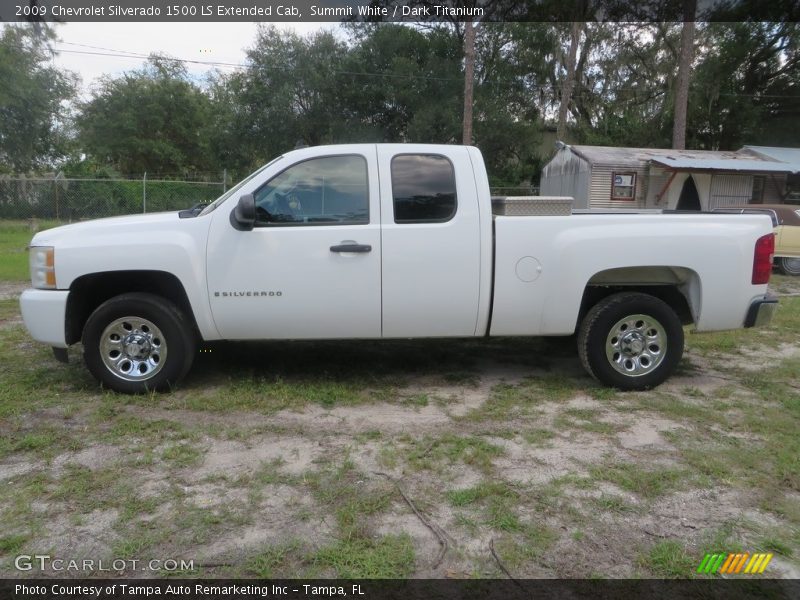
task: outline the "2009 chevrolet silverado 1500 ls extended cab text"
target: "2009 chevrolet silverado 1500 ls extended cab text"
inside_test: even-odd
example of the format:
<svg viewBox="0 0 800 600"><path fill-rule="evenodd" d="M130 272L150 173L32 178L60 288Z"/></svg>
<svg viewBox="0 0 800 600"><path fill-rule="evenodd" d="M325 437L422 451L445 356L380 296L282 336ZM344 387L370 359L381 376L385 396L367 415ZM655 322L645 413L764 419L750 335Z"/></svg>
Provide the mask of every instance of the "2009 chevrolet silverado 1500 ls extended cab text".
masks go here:
<svg viewBox="0 0 800 600"><path fill-rule="evenodd" d="M767 323L776 304L767 294L774 240L769 217L698 214L580 214L560 216L494 216L483 158L477 148L460 146L367 144L308 148L289 152L266 165L202 210L121 217L68 225L35 234L30 249L32 285L20 298L24 321L33 338L54 347L57 358L65 358L67 346L81 341L88 370L107 387L124 393L168 388L188 372L199 342L215 340L457 337L486 336L569 336L578 331L578 351L585 368L601 382L623 389L643 389L660 383L674 370L683 353L683 323L704 331L737 328Z"/></svg>

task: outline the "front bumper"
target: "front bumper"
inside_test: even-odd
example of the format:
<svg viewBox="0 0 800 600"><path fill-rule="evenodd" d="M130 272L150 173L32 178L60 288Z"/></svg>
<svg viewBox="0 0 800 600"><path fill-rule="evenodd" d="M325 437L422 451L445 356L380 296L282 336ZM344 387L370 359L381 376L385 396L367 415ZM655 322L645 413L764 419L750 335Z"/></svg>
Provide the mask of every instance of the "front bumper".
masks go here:
<svg viewBox="0 0 800 600"><path fill-rule="evenodd" d="M20 297L20 305L24 324L33 339L57 348L66 348L65 320L67 301L70 291L52 290L26 289Z"/></svg>
<svg viewBox="0 0 800 600"><path fill-rule="evenodd" d="M758 327L765 326L769 324L778 305L778 298L771 295L765 295L764 297L756 299L752 302L747 314L744 325L745 328L754 327Z"/></svg>

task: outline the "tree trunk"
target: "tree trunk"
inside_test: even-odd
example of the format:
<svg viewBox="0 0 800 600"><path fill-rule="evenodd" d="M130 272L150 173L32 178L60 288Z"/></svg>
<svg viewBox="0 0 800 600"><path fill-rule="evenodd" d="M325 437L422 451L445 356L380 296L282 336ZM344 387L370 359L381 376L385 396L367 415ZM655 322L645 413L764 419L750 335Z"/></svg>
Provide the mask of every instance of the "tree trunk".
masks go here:
<svg viewBox="0 0 800 600"><path fill-rule="evenodd" d="M464 100L463 123L463 133L462 137L464 145L471 145L473 136L472 132L473 118L474 65L475 61L475 30L473 21L467 21L465 24L464 45L465 67Z"/></svg>
<svg viewBox="0 0 800 600"><path fill-rule="evenodd" d="M568 111L576 76L576 64L577 52L582 30L583 22L575 21L572 24L569 50L567 62L567 71L565 79L562 86L557 129L557 140L563 140L566 133L566 123Z"/></svg>
<svg viewBox="0 0 800 600"><path fill-rule="evenodd" d="M684 20L681 41L681 45L674 105L674 115L672 149L686 149L686 135L688 100L689 84L691 64L693 59L694 21L696 9L696 0L684 0Z"/></svg>

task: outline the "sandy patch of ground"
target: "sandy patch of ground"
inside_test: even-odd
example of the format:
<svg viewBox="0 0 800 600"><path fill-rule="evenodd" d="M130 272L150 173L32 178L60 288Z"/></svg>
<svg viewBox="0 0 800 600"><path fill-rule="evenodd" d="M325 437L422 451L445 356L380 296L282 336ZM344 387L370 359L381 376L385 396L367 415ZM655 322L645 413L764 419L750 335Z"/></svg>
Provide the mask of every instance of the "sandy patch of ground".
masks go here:
<svg viewBox="0 0 800 600"><path fill-rule="evenodd" d="M577 378L573 358L551 366L548 375L562 373L575 392L561 400L538 398L518 416L477 421L470 415L491 401L498 385L530 385L529 378L543 374L541 369L489 360L476 361L470 382L458 383L421 379L399 389L393 398L360 406L323 407L313 404L268 415L245 411L216 412L125 403L119 410L128 417L176 422L196 435L183 441L198 453L196 464L176 466L159 459L174 442L158 443L137 467L120 473L135 490L135 500L151 503L135 520L154 536L190 511L187 530L165 538L166 550L214 566L204 574L227 574L225 565L242 565L257 552L299 539L308 552L339 541L338 512L318 499L323 490L311 487L315 476L324 471L329 476L346 463L353 465L347 485L356 500L379 485L391 491L389 506L363 518L363 525L373 538L404 533L411 538L415 554L414 577L502 576L489 544L517 548L524 558L511 564L517 577L629 577L642 575L641 558L654 544L667 540L679 541L689 553L699 553L708 537L721 527L734 523L732 536L744 545L758 542L750 530L734 525L745 518L776 529L787 524L759 509L757 500L734 488L690 489L681 487L647 499L601 479L591 480L593 469L607 465L634 464L649 472L678 465L681 457L667 434L680 428L692 436L698 429L690 419L671 419L640 407L641 400L667 393L689 404L707 403L721 387L733 387L738 398L751 394L726 375L689 369L654 392L593 396L588 378ZM80 515L65 502L61 507L44 503L33 511L48 523L25 546L52 549L58 554L112 559L114 545L130 534L131 522L121 523L119 510L97 510ZM29 476L43 468L54 478L63 477L69 464L94 470L120 464L136 449L103 443L60 454L48 464L12 456L0 461L0 486ZM426 443L444 436L451 440L477 440L501 450L486 463L469 463L469 447L461 454L431 454L429 464L421 459ZM425 517L445 531L449 550L440 566L432 568L441 547L437 538L379 472L388 473ZM517 496L481 498L456 507L449 494L483 485L505 485ZM535 555L524 555L525 549L538 543L525 536L533 526L548 530L552 542ZM790 576L798 571L795 559L775 560L773 576ZM57 411L39 415L80 432L80 418L67 419ZM754 355L794 356L796 346L754 350ZM540 429L552 432L539 442L526 441L525 434ZM588 480L590 485L553 487L568 478ZM701 365L705 359L690 354L689 364ZM599 431L585 429L597 424L609 426ZM237 437L226 440L225 431L230 428ZM410 401L425 395L427 403ZM513 518L502 522L506 510Z"/></svg>
<svg viewBox="0 0 800 600"><path fill-rule="evenodd" d="M29 282L0 282L0 301L5 300L9 300L18 298L24 290L31 286Z"/></svg>

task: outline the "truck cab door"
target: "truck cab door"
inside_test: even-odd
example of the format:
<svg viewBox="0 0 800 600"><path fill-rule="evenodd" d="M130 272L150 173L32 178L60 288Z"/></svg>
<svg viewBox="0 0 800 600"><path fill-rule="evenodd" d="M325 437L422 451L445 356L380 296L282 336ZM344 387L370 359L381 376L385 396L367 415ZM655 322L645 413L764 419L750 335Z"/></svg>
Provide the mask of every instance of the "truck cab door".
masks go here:
<svg viewBox="0 0 800 600"><path fill-rule="evenodd" d="M381 196L382 234L383 337L440 337L476 335L481 283L481 234L478 199L472 165L467 148L454 146L379 145L378 150Z"/></svg>
<svg viewBox="0 0 800 600"><path fill-rule="evenodd" d="M238 198L227 201L212 213L207 250L207 276L210 305L217 329L223 339L271 339L375 338L381 336L381 262L380 213L375 145L357 145L298 151L278 163L239 192L254 194L256 209L256 224L250 232L237 229L230 216Z"/></svg>

